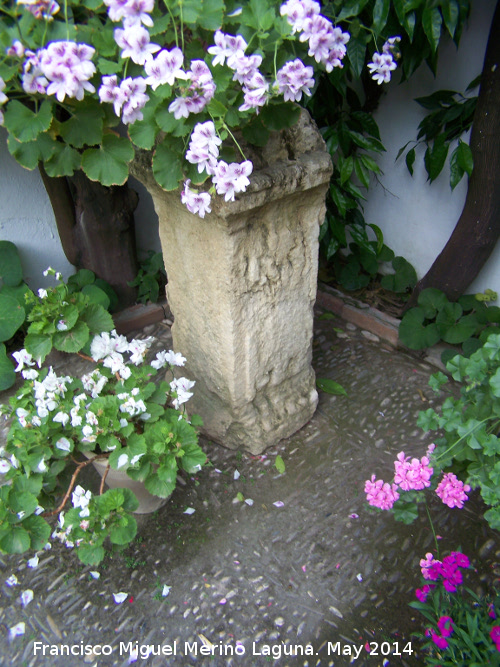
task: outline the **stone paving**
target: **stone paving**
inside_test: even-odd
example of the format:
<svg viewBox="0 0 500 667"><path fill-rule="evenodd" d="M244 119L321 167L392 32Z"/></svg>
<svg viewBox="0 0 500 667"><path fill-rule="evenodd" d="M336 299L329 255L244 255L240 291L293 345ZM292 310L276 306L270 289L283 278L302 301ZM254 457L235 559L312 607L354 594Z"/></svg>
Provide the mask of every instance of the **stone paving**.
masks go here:
<svg viewBox="0 0 500 667"><path fill-rule="evenodd" d="M407 454L422 456L432 439L415 426L418 413L439 401L426 384L434 368L319 308L315 320L314 365L318 378L329 378L343 385L348 397L321 393L319 406L312 420L303 429L262 456L255 457L203 441L210 463L196 478L184 478L167 505L152 516L140 517L138 536L127 549L111 551L98 569L101 578L95 580L72 552L59 545L40 554L37 568L27 567L28 556L0 556L0 665L37 667L120 666L138 663L152 667L188 665L259 667L269 665L297 667L357 665L371 667L382 665L411 667L423 664L417 640L410 634L422 627L421 620L408 605L420 580L419 559L433 547L432 532L424 512L411 527L396 523L391 514L369 512L364 499L363 484L372 473L390 480L396 454L403 449ZM460 547L472 558L477 571L470 585L481 591L497 583L500 575L500 540L481 518L481 502L473 496L462 510L450 510L438 502L430 505L443 554ZM140 335L157 335L159 348L172 347L168 321L147 327ZM25 634L9 640L9 628L22 621L27 625ZM23 609L20 593L31 588L35 598ZM3 582L14 573L21 584L11 588ZM284 461L285 471L280 474L275 466L278 453ZM125 602L115 604L113 593L126 592ZM360 650L368 641L379 655ZM147 644L153 647L153 654L143 658ZM64 655L62 645L70 647L75 655ZM130 652L136 646L140 651L136 662ZM163 597L164 585L171 586L168 596Z"/></svg>

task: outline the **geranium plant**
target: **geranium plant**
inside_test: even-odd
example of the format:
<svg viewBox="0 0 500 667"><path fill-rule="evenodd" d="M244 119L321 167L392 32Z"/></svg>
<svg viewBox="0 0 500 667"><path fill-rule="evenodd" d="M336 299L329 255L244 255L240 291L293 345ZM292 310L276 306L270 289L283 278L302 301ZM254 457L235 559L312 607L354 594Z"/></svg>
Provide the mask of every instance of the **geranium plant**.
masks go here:
<svg viewBox="0 0 500 667"><path fill-rule="evenodd" d="M42 549L51 536L76 549L79 557L85 564L97 564L105 556L104 543L107 538L114 544L126 544L134 538L137 528L133 513L139 502L128 488L103 489L109 469L121 471L134 480L142 481L150 494L167 499L175 488L179 468L191 474L201 469L207 459L199 446L195 426L200 422L193 416L189 420L184 409L194 383L183 377L173 378L173 368L184 366L185 360L180 353L161 351L149 364L144 361L153 338L128 341L114 331L97 335L92 340L89 360L96 362L96 368L80 377L58 376L52 368L38 369L30 354L24 350L18 356L19 363L17 369L24 376L24 384L3 410L12 420L6 443L0 453L0 469L7 483L0 486L0 550L11 554ZM96 496L78 482L78 474L93 461L106 461L106 469ZM165 368L172 370L172 379L154 383L154 377ZM59 518L56 530L49 521L55 515Z"/></svg>
<svg viewBox="0 0 500 667"><path fill-rule="evenodd" d="M215 193L231 200L248 186L253 164L244 157L234 131L240 128L246 140L258 146L266 144L270 132L294 124L299 112L295 104L310 95L315 85L313 66L320 65L329 72L342 67L350 35L321 14L321 6L313 0L288 0L284 5L271 0L186 0L182 2L145 0L66 0L62 3L46 0L1 1L0 43L6 51L0 69L0 118L8 132L8 150L24 166L33 170L41 160L49 176L70 175L80 167L90 179L109 185L125 183L136 148L152 150L152 170L157 181L165 190L174 190L183 184L182 199L189 210L203 217L210 209L211 195ZM396 65L398 36L388 38L368 66L377 83L388 81ZM213 185L198 189L210 177ZM342 19L355 15L343 12ZM231 139L232 151L224 142Z"/></svg>

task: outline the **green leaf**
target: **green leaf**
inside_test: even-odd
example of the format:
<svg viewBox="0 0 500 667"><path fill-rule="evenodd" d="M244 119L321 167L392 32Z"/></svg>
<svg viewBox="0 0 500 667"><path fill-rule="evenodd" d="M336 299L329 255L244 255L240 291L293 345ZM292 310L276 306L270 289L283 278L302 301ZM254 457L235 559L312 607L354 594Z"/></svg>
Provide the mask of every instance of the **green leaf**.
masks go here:
<svg viewBox="0 0 500 667"><path fill-rule="evenodd" d="M70 146L57 143L58 148L50 158L44 161L44 166L45 170L50 177L57 177L70 176L81 167L81 157L80 153Z"/></svg>
<svg viewBox="0 0 500 667"><path fill-rule="evenodd" d="M94 284L83 286L82 293L89 297L89 299L92 304L99 305L103 308L107 310L110 304L110 300L107 294L101 289Z"/></svg>
<svg viewBox="0 0 500 667"><path fill-rule="evenodd" d="M424 325L425 315L425 310L420 307L410 309L406 312L401 321L399 328L399 337L403 344L410 348L415 350L430 347L439 341L440 336L435 323Z"/></svg>
<svg viewBox="0 0 500 667"><path fill-rule="evenodd" d="M78 321L72 329L65 331L58 331L53 336L53 344L55 348L63 352L74 353L80 351L88 340L89 338L89 327L82 321Z"/></svg>
<svg viewBox="0 0 500 667"><path fill-rule="evenodd" d="M0 341L5 341L10 339L18 330L25 321L26 314L24 309L15 298L0 293Z"/></svg>
<svg viewBox="0 0 500 667"><path fill-rule="evenodd" d="M81 562L85 565L91 566L95 566L99 565L104 558L105 554L105 549L101 546L85 544L81 544L77 549L77 554Z"/></svg>
<svg viewBox="0 0 500 667"><path fill-rule="evenodd" d="M91 303L86 308L81 315L81 318L86 324L90 333L97 334L106 331L111 331L114 327L114 323L111 315L99 304Z"/></svg>
<svg viewBox="0 0 500 667"><path fill-rule="evenodd" d="M450 157L450 186L452 190L456 187L463 177L465 173L463 168L460 165L458 159L458 146L452 153Z"/></svg>
<svg viewBox="0 0 500 667"><path fill-rule="evenodd" d="M285 464L281 456L277 454L275 461L275 466L278 472L278 473L283 474L285 473Z"/></svg>
<svg viewBox="0 0 500 667"><path fill-rule="evenodd" d="M390 0L376 0L375 5L373 11L373 29L376 33L380 33L386 25L390 7Z"/></svg>
<svg viewBox="0 0 500 667"><path fill-rule="evenodd" d="M356 77L360 77L364 67L366 51L366 41L362 38L355 38L351 36L351 38L347 44L347 52L351 66Z"/></svg>
<svg viewBox="0 0 500 667"><path fill-rule="evenodd" d="M157 146L153 157L152 166L154 176L159 185L166 191L172 191L178 189L179 185L179 181L183 178L183 174L182 163L178 153L173 151L169 144L163 142Z"/></svg>
<svg viewBox="0 0 500 667"><path fill-rule="evenodd" d="M439 134L433 142L432 149L429 145L425 153L424 162L430 182L434 181L439 175L441 172L445 163L448 152L449 146L446 142L445 134Z"/></svg>
<svg viewBox="0 0 500 667"><path fill-rule="evenodd" d="M264 125L260 119L257 117L252 120L252 122L242 128L242 133L246 141L253 145L262 147L266 145L269 139L270 133L268 129Z"/></svg>
<svg viewBox="0 0 500 667"><path fill-rule="evenodd" d="M414 172L413 167L413 163L414 165L416 155L415 152L415 148L411 148L408 152L405 159L406 163L409 173L413 176Z"/></svg>
<svg viewBox="0 0 500 667"><path fill-rule="evenodd" d="M185 0L182 5L183 9L183 21L188 24L199 25L206 30L215 31L222 25L223 18L224 4L222 0Z"/></svg>
<svg viewBox="0 0 500 667"><path fill-rule="evenodd" d="M460 11L456 0L445 0L447 1L441 4L441 9L444 21L447 29L451 37L454 38L456 29L458 23Z"/></svg>
<svg viewBox="0 0 500 667"><path fill-rule="evenodd" d="M457 151L457 160L460 167L470 176L471 176L473 168L473 159L472 152L469 145L459 139L459 143Z"/></svg>
<svg viewBox="0 0 500 667"><path fill-rule="evenodd" d="M112 527L109 534L110 541L114 544L122 545L127 544L133 540L137 533L137 523L134 517L129 515L125 515L121 517L118 525Z"/></svg>
<svg viewBox="0 0 500 667"><path fill-rule="evenodd" d="M156 113L159 102L157 99L151 98L142 110L143 116L143 120L138 120L128 126L128 134L132 142L137 146L146 150L152 149L154 145L157 133L159 129L156 120Z"/></svg>
<svg viewBox="0 0 500 667"><path fill-rule="evenodd" d="M441 34L442 18L440 11L437 7L431 7L430 5L426 5L422 15L422 26L431 46L432 50L435 52L439 44Z"/></svg>
<svg viewBox="0 0 500 667"><path fill-rule="evenodd" d="M60 125L60 134L67 143L76 148L83 148L87 146L99 145L103 139L103 112L102 108L98 102L89 98L82 107L78 107L71 118Z"/></svg>
<svg viewBox="0 0 500 667"><path fill-rule="evenodd" d="M123 185L128 177L128 165L134 156L134 151L128 139L122 137L118 137L113 134L108 134L103 137L102 144L99 148L91 148L84 151L82 158L82 169L91 180L97 181L106 186L119 185Z"/></svg>
<svg viewBox="0 0 500 667"><path fill-rule="evenodd" d="M34 359L39 359L42 364L45 358L52 348L52 340L51 336L40 334L33 334L28 333L24 340L25 349L31 354Z"/></svg>
<svg viewBox="0 0 500 667"><path fill-rule="evenodd" d="M340 172L340 181L342 185L349 179L353 171L354 165L354 160L353 156L350 156L343 160L342 160Z"/></svg>
<svg viewBox="0 0 500 667"><path fill-rule="evenodd" d="M323 392L335 395L341 395L346 396L348 395L345 389L338 383L330 379L326 378L316 378L316 386Z"/></svg>
<svg viewBox="0 0 500 667"><path fill-rule="evenodd" d="M0 391L5 391L3 390L10 388L14 384L16 379L16 375L12 361L8 357L6 351L5 345L2 343L0 343Z"/></svg>
<svg viewBox="0 0 500 667"><path fill-rule="evenodd" d="M23 553L29 549L31 544L30 534L22 527L17 525L13 525L9 529L7 533L0 538L0 550L9 553Z"/></svg>
<svg viewBox="0 0 500 667"><path fill-rule="evenodd" d="M42 550L48 542L52 531L50 525L40 516L32 515L23 521L23 527L28 533L30 537L30 548L34 550Z"/></svg>
<svg viewBox="0 0 500 667"><path fill-rule="evenodd" d="M456 344L461 343L474 334L479 326L476 317L472 315L463 316L463 308L457 303L448 302L443 307L438 314L436 318L436 324L440 335L443 340L451 344Z"/></svg>
<svg viewBox="0 0 500 667"><path fill-rule="evenodd" d="M184 451L184 455L181 457L180 462L181 467L189 474L194 474L200 470L206 462L207 458L205 454L198 445L188 444L183 443L182 447Z"/></svg>
<svg viewBox="0 0 500 667"><path fill-rule="evenodd" d="M38 112L34 112L17 100L12 100L7 104L4 116L4 124L8 131L20 142L29 142L35 140L39 134L48 130L52 121L52 103L46 99L41 105Z"/></svg>
<svg viewBox="0 0 500 667"><path fill-rule="evenodd" d="M13 135L8 135L7 144L9 152L21 166L29 170L33 170L36 169L41 158L41 152L39 144L36 140L22 143L15 139Z"/></svg>
<svg viewBox="0 0 500 667"><path fill-rule="evenodd" d="M298 121L300 114L300 107L290 103L282 102L284 103L270 104L264 107L260 114L260 117L265 127L269 130L276 131L293 126Z"/></svg>
<svg viewBox="0 0 500 667"><path fill-rule="evenodd" d="M436 288L426 288L419 294L418 301L419 306L423 308L425 316L425 318L430 319L436 316L437 312L448 302L446 295L440 290Z"/></svg>
<svg viewBox="0 0 500 667"><path fill-rule="evenodd" d="M16 245L10 241L2 240L0 243L0 279L3 283L3 285L14 287L20 284L23 278L23 271L18 251Z"/></svg>
<svg viewBox="0 0 500 667"><path fill-rule="evenodd" d="M414 522L418 517L418 507L416 503L404 501L400 499L394 503L393 510L394 517L396 520L408 525Z"/></svg>
<svg viewBox="0 0 500 667"><path fill-rule="evenodd" d="M172 494L175 489L176 483L175 479L169 482L167 481L162 481L156 472L148 476L148 477L145 481L145 486L148 491L152 494L161 498L168 498Z"/></svg>

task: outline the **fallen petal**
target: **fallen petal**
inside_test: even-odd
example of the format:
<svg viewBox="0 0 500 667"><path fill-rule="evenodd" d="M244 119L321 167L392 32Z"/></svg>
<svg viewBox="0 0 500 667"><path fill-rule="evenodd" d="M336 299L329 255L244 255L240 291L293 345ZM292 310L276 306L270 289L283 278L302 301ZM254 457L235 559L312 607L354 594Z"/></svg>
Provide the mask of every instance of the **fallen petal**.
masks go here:
<svg viewBox="0 0 500 667"><path fill-rule="evenodd" d="M245 498L245 503L250 506L251 506L255 503L254 502L252 499L248 498L246 500Z"/></svg>
<svg viewBox="0 0 500 667"><path fill-rule="evenodd" d="M25 633L25 622L21 622L10 628L9 633L10 638L12 639L16 637L17 636L24 635Z"/></svg>
<svg viewBox="0 0 500 667"><path fill-rule="evenodd" d="M114 599L116 604L120 604L123 603L128 596L128 594L123 592L121 592L117 594L113 594Z"/></svg>
<svg viewBox="0 0 500 667"><path fill-rule="evenodd" d="M240 476L240 474L238 470L235 470L233 476L234 480L238 480Z"/></svg>
<svg viewBox="0 0 500 667"><path fill-rule="evenodd" d="M284 503L281 501L277 501L273 503L274 506L278 508L280 508L284 506Z"/></svg>
<svg viewBox="0 0 500 667"><path fill-rule="evenodd" d="M6 584L7 585L11 587L19 584L19 582L15 574L13 574L7 578L5 582Z"/></svg>
<svg viewBox="0 0 500 667"><path fill-rule="evenodd" d="M195 509L191 507L188 507L184 512L184 514L192 515L195 511Z"/></svg>
<svg viewBox="0 0 500 667"><path fill-rule="evenodd" d="M361 582L362 580L363 582L363 578L361 574L359 572L356 576L357 580Z"/></svg>
<svg viewBox="0 0 500 667"><path fill-rule="evenodd" d="M219 604L223 605L226 604L227 600L226 598L222 598L219 602Z"/></svg>
<svg viewBox="0 0 500 667"><path fill-rule="evenodd" d="M306 565L303 565L301 569L302 569L303 572L306 572Z"/></svg>
<svg viewBox="0 0 500 667"><path fill-rule="evenodd" d="M33 568L33 569L37 567L39 563L39 559L37 554L33 558L29 559L27 563L28 567Z"/></svg>
<svg viewBox="0 0 500 667"><path fill-rule="evenodd" d="M34 594L33 596L33 591L30 589L28 589L22 592L20 597L23 607L25 607L33 600Z"/></svg>
<svg viewBox="0 0 500 667"><path fill-rule="evenodd" d="M101 575L100 574L99 572L95 571L90 571L89 573L92 578L95 579L99 579Z"/></svg>
<svg viewBox="0 0 500 667"><path fill-rule="evenodd" d="M355 513L353 513L349 515L349 518L354 519L358 519L359 517L359 515Z"/></svg>
<svg viewBox="0 0 500 667"><path fill-rule="evenodd" d="M162 596L165 597L169 595L171 588L171 586L165 585L164 584L162 592Z"/></svg>

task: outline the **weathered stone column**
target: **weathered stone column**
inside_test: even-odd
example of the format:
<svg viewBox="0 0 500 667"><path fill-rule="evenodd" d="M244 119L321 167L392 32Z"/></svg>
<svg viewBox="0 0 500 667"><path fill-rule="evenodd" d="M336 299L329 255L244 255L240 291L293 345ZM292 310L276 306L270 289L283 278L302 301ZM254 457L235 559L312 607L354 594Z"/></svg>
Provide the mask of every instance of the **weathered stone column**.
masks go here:
<svg viewBox="0 0 500 667"><path fill-rule="evenodd" d="M325 214L325 195L331 172L331 161L321 137L307 113L303 112L299 121L294 127L275 135L260 155L247 155L255 164L249 188L232 203L217 196L212 199L212 212L203 219L189 213L181 203L179 192L165 192L155 183L146 155L138 155L132 173L146 185L153 198L160 225L160 235L168 277L167 298L175 319L172 331L175 350L187 357L185 375L197 382L188 408L203 417L205 435L230 448L242 448L256 455L295 432L311 418L317 405L314 371L311 366L314 301L316 294L318 257L318 233Z"/></svg>

